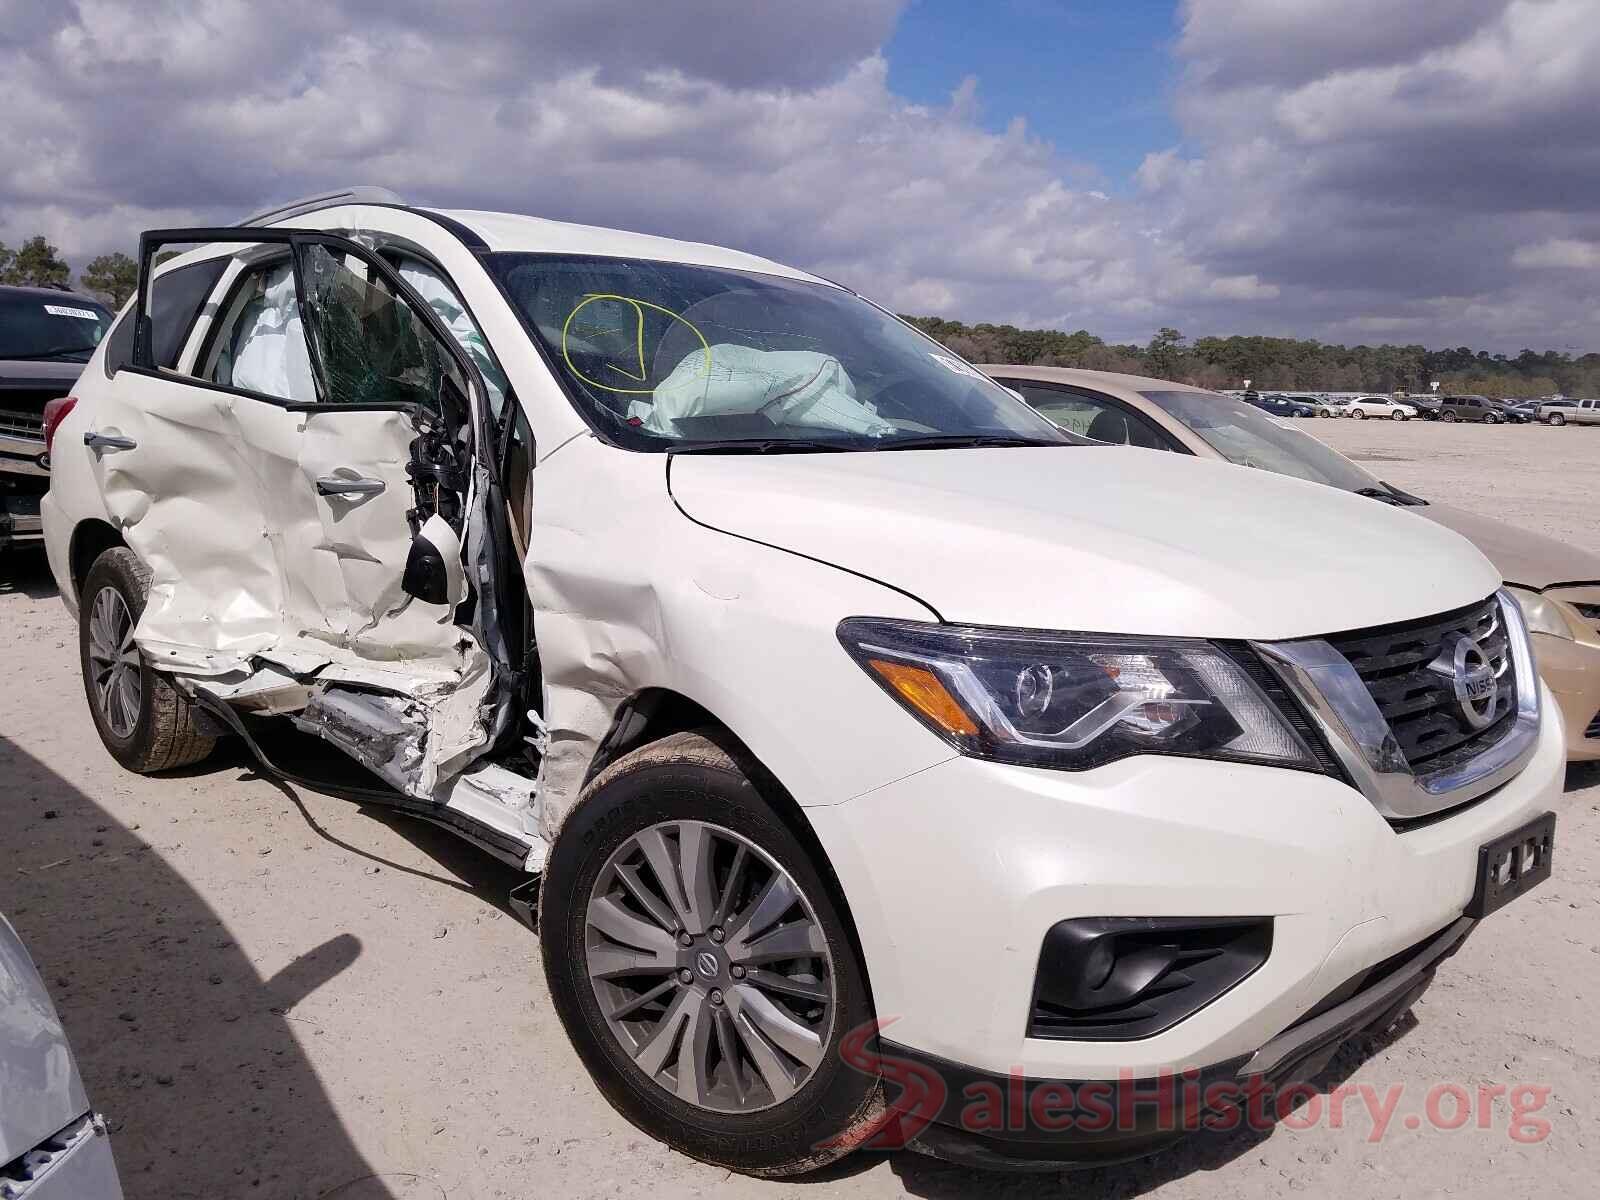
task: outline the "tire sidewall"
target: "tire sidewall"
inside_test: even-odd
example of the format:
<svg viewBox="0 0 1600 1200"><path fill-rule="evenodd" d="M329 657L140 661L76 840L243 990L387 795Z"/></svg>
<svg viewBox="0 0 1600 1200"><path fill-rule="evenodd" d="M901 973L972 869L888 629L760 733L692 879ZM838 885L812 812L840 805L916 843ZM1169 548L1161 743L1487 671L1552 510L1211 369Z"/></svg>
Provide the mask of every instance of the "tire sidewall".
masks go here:
<svg viewBox="0 0 1600 1200"><path fill-rule="evenodd" d="M154 736L154 689L157 682L151 667L140 655L140 701L138 717L128 737L119 737L110 727L95 696L90 659L90 625L95 599L107 586L118 591L135 627L142 617L147 597L143 581L134 574L130 563L131 551L113 550L100 555L87 574L81 594L79 629L80 666L86 701L99 734L108 751L124 766L133 766L139 756L139 749Z"/></svg>
<svg viewBox="0 0 1600 1200"><path fill-rule="evenodd" d="M846 1065L839 1052L844 1034L873 1018L865 973L853 948L839 905L805 847L741 772L690 761L650 763L601 781L567 820L552 849L541 891L539 923L542 958L553 1001L571 1040L605 1097L633 1124L692 1157L752 1174L784 1174L821 1165L837 1155L816 1147L848 1130L876 1094L877 1081ZM734 831L751 840L792 875L810 903L827 938L837 991L834 1021L821 1065L794 1096L773 1108L747 1114L723 1114L697 1109L670 1095L635 1066L607 1028L586 973L584 946L586 904L598 875L609 857L628 837L660 821L699 820Z"/></svg>

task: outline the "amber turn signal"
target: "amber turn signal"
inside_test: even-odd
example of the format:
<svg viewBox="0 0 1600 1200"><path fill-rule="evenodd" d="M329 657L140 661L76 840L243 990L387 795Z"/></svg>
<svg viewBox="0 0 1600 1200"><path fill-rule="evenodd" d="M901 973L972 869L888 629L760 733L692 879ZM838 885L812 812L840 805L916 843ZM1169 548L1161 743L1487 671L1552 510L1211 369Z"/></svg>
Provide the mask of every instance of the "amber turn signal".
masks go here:
<svg viewBox="0 0 1600 1200"><path fill-rule="evenodd" d="M978 734L977 726L946 689L936 674L924 667L870 658L868 664L904 701L952 735L972 737Z"/></svg>

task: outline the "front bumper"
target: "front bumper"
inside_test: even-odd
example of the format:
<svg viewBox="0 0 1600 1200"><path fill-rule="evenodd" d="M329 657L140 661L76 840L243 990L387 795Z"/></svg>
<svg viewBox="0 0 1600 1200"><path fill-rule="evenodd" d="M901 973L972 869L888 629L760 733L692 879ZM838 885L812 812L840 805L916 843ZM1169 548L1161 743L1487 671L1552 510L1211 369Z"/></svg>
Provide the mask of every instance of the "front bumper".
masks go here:
<svg viewBox="0 0 1600 1200"><path fill-rule="evenodd" d="M1182 1074L1166 1073L1154 1078L1119 1077L1116 1081L1043 1079L978 1072L884 1041L881 1054L897 1061L891 1077L919 1079L921 1110L909 1110L908 1147L947 1160L981 1168L1058 1170L1064 1167L1105 1165L1151 1154L1213 1122L1226 1130L1247 1122L1267 1126L1277 1110L1278 1089L1315 1078L1348 1039L1385 1032L1428 988L1440 963L1459 949L1477 922L1463 916L1429 939L1399 965L1367 982L1349 997L1297 1022L1250 1056ZM938 1080L930 1093L943 1099L936 1104L927 1101L926 1081Z"/></svg>
<svg viewBox="0 0 1600 1200"><path fill-rule="evenodd" d="M1551 690L1565 722L1568 759L1575 761L1600 760L1600 632L1593 639L1571 640L1535 633L1533 640L1539 671Z"/></svg>
<svg viewBox="0 0 1600 1200"><path fill-rule="evenodd" d="M1398 833L1359 792L1331 777L1280 769L1176 758L1136 757L1083 773L1054 772L955 758L842 804L806 809L850 901L885 1037L907 1050L994 1074L1046 1079L1106 1080L1245 1061L1343 983L1453 924L1472 900L1479 847L1553 806L1562 785L1566 756L1559 721L1545 720L1529 763L1509 783L1461 810ZM1035 971L1044 933L1059 920L1095 916L1246 916L1274 918L1273 950L1262 967L1193 1015L1155 1036L1124 1042L1041 1039L1026 1036Z"/></svg>

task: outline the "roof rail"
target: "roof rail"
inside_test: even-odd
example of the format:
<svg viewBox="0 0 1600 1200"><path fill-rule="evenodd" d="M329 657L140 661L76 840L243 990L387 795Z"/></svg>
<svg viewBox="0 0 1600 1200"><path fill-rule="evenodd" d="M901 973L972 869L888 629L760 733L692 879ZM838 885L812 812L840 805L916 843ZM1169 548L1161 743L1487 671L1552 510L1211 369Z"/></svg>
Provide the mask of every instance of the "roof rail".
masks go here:
<svg viewBox="0 0 1600 1200"><path fill-rule="evenodd" d="M404 200L391 190L382 187L361 185L310 195L283 205L257 212L237 223L235 227L248 227L265 225L321 209L348 204L405 204Z"/></svg>

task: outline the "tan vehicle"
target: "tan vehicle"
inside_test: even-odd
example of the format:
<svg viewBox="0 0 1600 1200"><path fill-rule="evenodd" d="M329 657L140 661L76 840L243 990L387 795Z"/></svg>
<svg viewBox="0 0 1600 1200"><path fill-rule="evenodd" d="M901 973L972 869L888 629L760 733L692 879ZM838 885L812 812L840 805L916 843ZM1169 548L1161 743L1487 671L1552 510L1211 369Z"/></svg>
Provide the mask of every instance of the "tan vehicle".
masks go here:
<svg viewBox="0 0 1600 1200"><path fill-rule="evenodd" d="M1523 606L1542 672L1564 712L1570 760L1600 759L1600 555L1460 509L1424 500L1384 482L1308 434L1278 422L1232 397L1164 380L1066 368L988 365L981 368L1068 431L1098 441L1219 459L1333 486L1412 510L1469 538L1498 569Z"/></svg>

